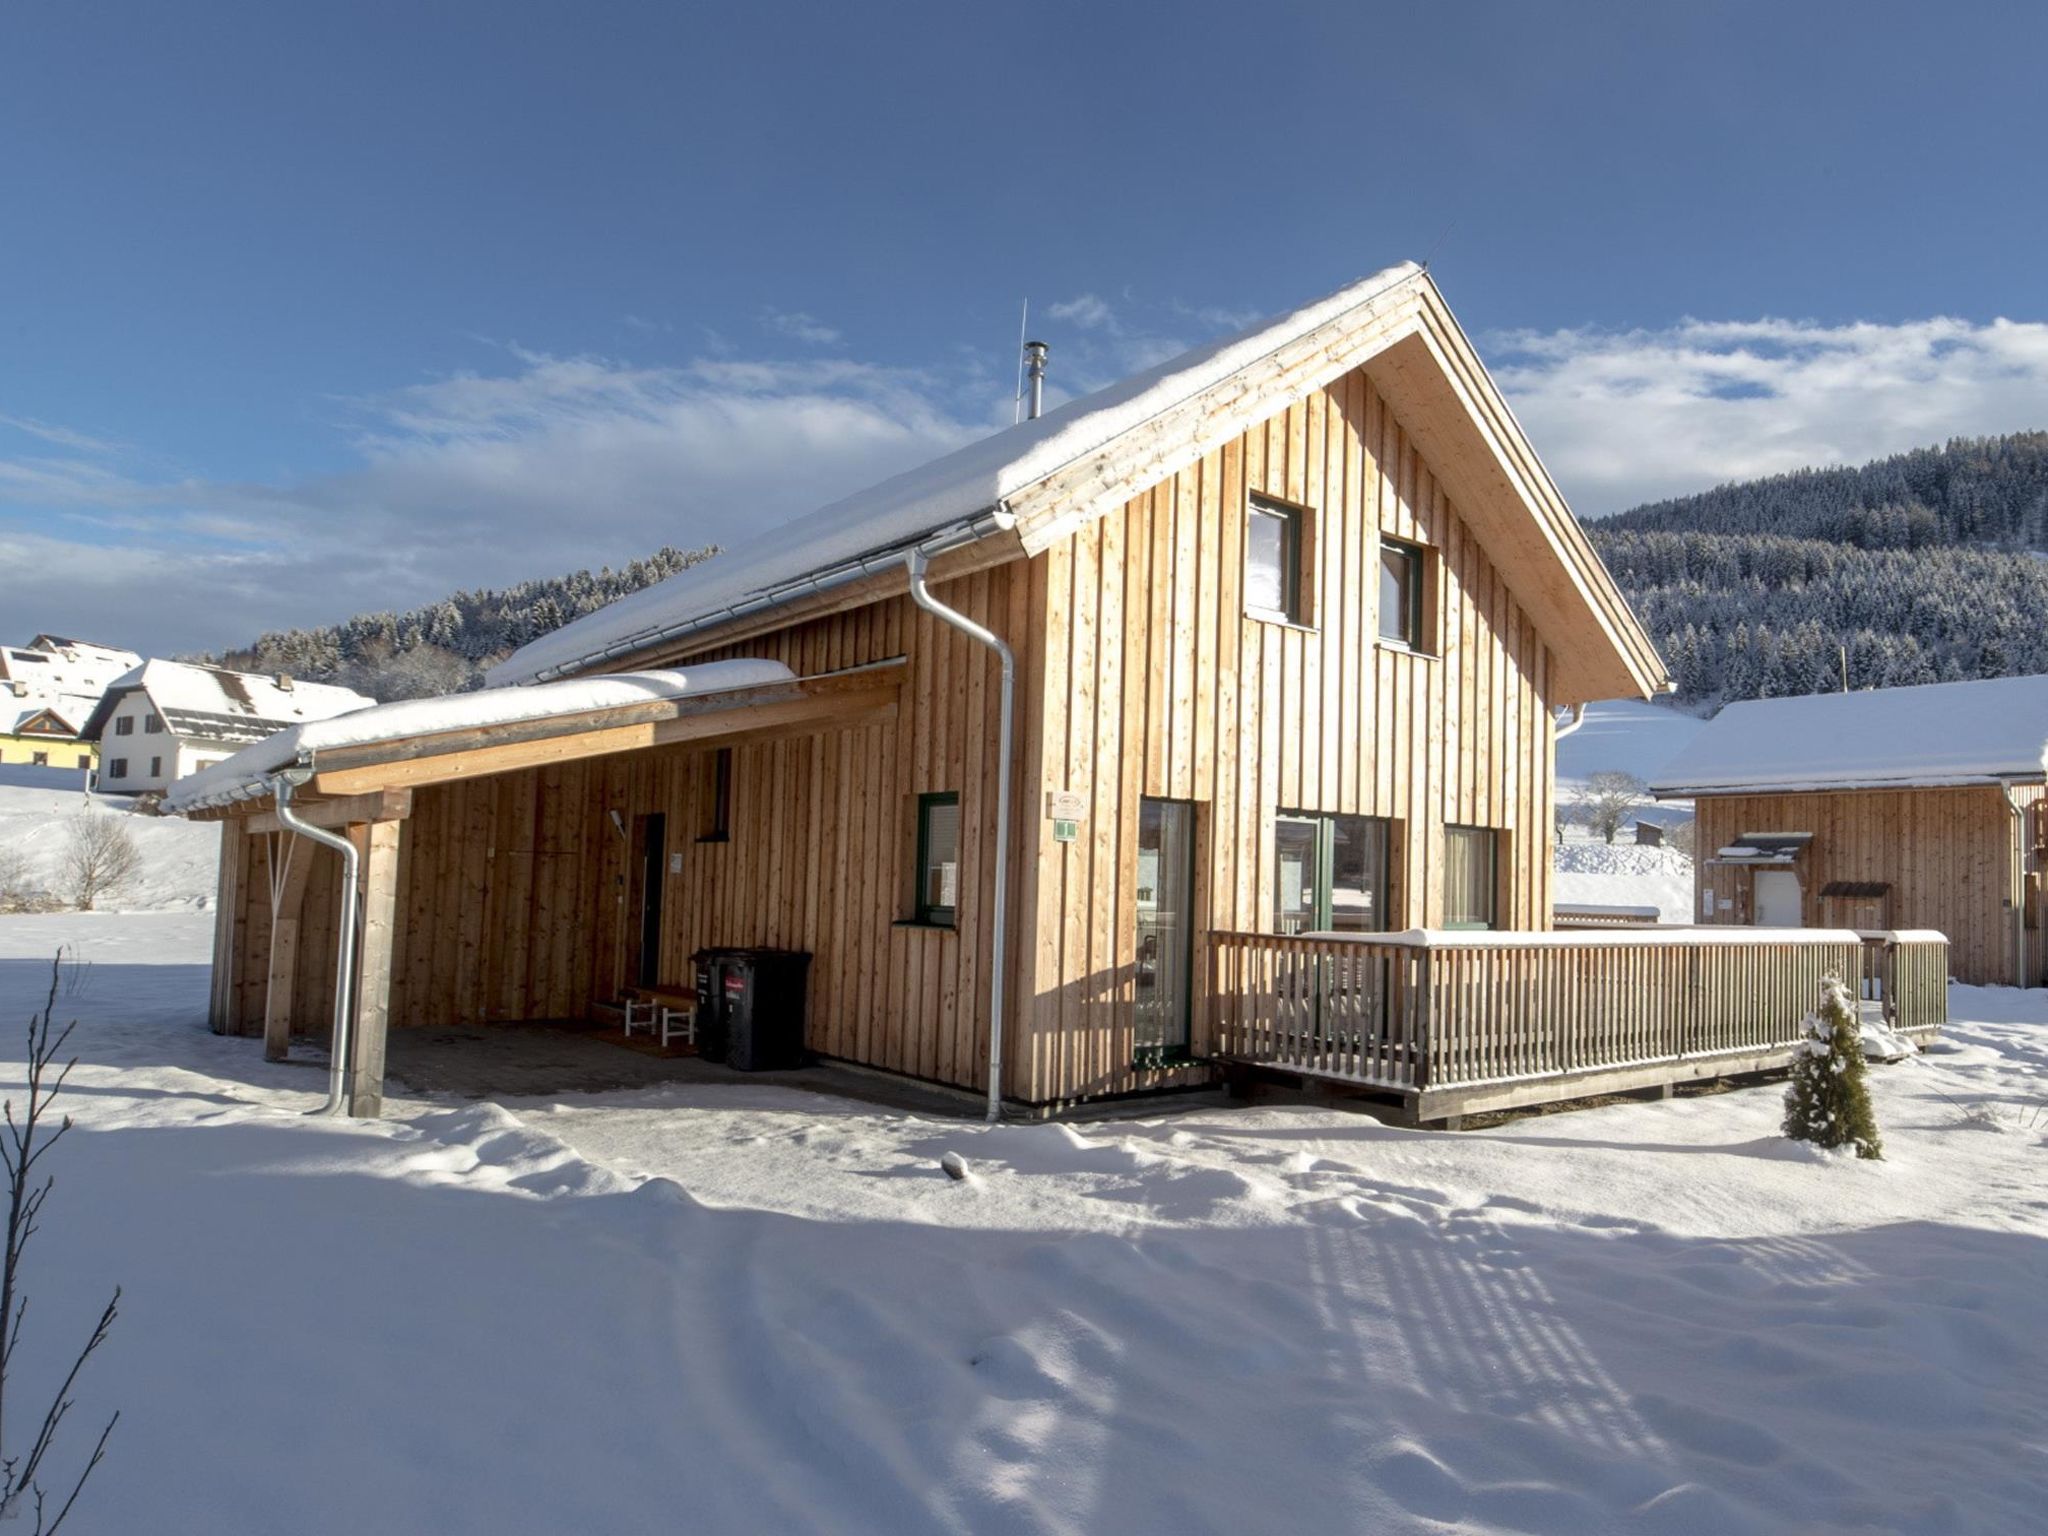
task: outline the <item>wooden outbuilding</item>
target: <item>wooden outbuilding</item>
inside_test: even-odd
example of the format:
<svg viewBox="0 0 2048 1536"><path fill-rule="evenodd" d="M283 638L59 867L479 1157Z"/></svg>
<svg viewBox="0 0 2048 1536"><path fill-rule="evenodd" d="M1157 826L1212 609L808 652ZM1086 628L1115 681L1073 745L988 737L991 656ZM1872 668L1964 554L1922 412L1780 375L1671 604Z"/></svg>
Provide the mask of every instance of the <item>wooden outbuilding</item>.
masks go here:
<svg viewBox="0 0 2048 1536"><path fill-rule="evenodd" d="M1797 927L1934 930L1947 936L1953 977L1973 984L2038 985L2044 979L2041 910L2043 757L2048 747L2048 677L2021 677L1736 703L1725 707L1658 776L1652 790L1662 799L1696 803L1696 902L1701 923Z"/></svg>
<svg viewBox="0 0 2048 1536"><path fill-rule="evenodd" d="M341 898L332 855L279 835L274 776L290 775L296 812L354 838L363 864L362 1048L389 1028L587 1018L636 984L679 986L704 946L760 944L810 955L805 1042L820 1055L986 1092L1029 1107L1211 1082L1231 1062L1254 1061L1386 1088L1450 1114L1447 1086L1516 1075L1517 1034L1551 1028L1524 1006L1511 1022L1430 1003L1472 974L1456 943L1549 926L1554 728L1572 705L1663 688L1663 667L1427 274L1410 264L1007 431L780 529L537 641L497 668L485 693L349 716L263 744L177 788L173 810L228 820L216 962L216 1027L268 1036L273 1052L329 1010ZM1333 984L1316 948L1402 929L1437 931L1408 970L1371 959L1372 984ZM1280 1036L1274 1020L1314 992L1317 1020L1372 1003L1372 1051L1356 1031ZM1644 1041L1587 1027L1552 1065L1641 1064ZM1577 959L1500 950L1531 984ZM380 1071L355 1070L356 1107L374 1106ZM1723 1020L1715 1050L1744 1048L1749 1024ZM1811 989L1805 953L1788 960L1785 987Z"/></svg>

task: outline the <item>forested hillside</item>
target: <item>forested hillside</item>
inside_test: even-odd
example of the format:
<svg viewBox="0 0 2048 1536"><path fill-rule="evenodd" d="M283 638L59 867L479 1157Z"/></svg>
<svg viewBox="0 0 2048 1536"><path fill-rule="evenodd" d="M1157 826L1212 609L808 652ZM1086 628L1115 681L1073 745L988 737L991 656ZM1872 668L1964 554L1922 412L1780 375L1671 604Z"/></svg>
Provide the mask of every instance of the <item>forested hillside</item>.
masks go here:
<svg viewBox="0 0 2048 1536"><path fill-rule="evenodd" d="M1959 440L1856 468L1811 470L1726 486L1695 496L1650 504L1589 525L1593 541L1658 644L1687 703L1829 691L1841 687L1844 647L1850 687L1861 688L2048 672L2048 565L2035 551L2048 550L2048 432Z"/></svg>
<svg viewBox="0 0 2048 1536"><path fill-rule="evenodd" d="M2048 551L2048 431L1999 437L1953 439L1944 447L1919 449L1856 468L1811 469L1724 486L1692 496L1646 504L1602 521L1601 528L1725 534L1764 534L1817 539L1871 549L1915 549L1944 544Z"/></svg>
<svg viewBox="0 0 2048 1536"><path fill-rule="evenodd" d="M247 648L214 658L224 665L259 672L284 672L306 680L341 683L384 701L461 691L477 685L484 669L516 648L568 622L718 553L715 545L688 551L668 547L616 570L608 568L528 581L503 589L458 592L436 604L407 612L362 614L337 625L264 634Z"/></svg>

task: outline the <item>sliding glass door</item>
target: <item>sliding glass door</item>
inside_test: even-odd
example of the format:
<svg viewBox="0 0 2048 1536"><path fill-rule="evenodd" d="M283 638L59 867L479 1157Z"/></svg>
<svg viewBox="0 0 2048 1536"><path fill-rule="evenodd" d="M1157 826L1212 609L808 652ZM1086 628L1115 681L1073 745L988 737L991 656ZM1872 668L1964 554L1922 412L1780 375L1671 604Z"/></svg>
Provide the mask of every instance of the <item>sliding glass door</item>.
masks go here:
<svg viewBox="0 0 2048 1536"><path fill-rule="evenodd" d="M1141 1062L1169 1061L1187 1055L1190 1040L1194 923L1194 805L1184 802L1147 798L1141 800L1135 902L1136 1055Z"/></svg>

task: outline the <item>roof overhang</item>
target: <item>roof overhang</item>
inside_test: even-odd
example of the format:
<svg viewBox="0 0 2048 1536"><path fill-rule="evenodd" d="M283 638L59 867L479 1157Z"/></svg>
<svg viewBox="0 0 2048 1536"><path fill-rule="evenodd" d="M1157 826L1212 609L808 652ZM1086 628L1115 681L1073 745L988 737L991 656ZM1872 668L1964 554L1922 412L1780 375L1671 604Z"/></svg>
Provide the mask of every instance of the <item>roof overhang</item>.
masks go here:
<svg viewBox="0 0 2048 1536"><path fill-rule="evenodd" d="M1095 453L1010 498L1024 551L1033 556L1266 419L1285 402L1362 368L1389 405L1553 654L1550 702L1561 705L1624 697L1649 698L1670 688L1662 661L1430 277L1420 271L1212 388L1162 413Z"/></svg>
<svg viewBox="0 0 2048 1536"><path fill-rule="evenodd" d="M2048 782L2048 775L2038 771L2007 775L1983 775L1924 776L1911 779L1860 778L1831 781L1812 780L1734 784L1684 785L1652 785L1649 793L1658 800L1693 800L1705 798L1848 792L1901 792L1964 787L1990 787Z"/></svg>
<svg viewBox="0 0 2048 1536"><path fill-rule="evenodd" d="M398 805L415 789L669 746L717 746L886 721L896 712L906 666L902 658L840 672L730 690L312 752L287 770L303 788L295 791L292 803L317 823L321 805L330 802L359 806ZM275 809L267 780L181 812L196 820L263 814ZM367 813L358 819L383 819Z"/></svg>

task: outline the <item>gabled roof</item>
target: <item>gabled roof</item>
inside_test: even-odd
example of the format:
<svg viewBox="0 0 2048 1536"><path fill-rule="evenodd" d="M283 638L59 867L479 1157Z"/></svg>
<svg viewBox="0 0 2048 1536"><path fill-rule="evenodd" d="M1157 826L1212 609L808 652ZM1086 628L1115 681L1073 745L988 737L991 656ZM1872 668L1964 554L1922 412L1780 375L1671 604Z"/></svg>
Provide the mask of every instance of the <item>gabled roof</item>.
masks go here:
<svg viewBox="0 0 2048 1536"><path fill-rule="evenodd" d="M0 646L0 680L25 682L47 694L65 693L96 700L117 678L136 667L142 658L135 653L87 643L74 642L38 635L37 642L25 647Z"/></svg>
<svg viewBox="0 0 2048 1536"><path fill-rule="evenodd" d="M1652 791L1668 797L1813 789L1939 786L2042 779L2048 746L2048 675L1738 702L1727 706L1658 774Z"/></svg>
<svg viewBox="0 0 2048 1536"><path fill-rule="evenodd" d="M1556 653L1552 682L1556 703L1652 694L1666 682L1661 663L1426 272L1410 262L1386 270L1289 314L1211 344L813 512L534 641L491 670L491 684L513 684L585 672L838 585L895 569L905 551L998 542L1011 557L1036 554L1280 410L1290 401L1364 366L1494 559L1503 578Z"/></svg>
<svg viewBox="0 0 2048 1536"><path fill-rule="evenodd" d="M352 690L332 685L299 682L186 663L152 659L124 674L104 694L81 733L82 739L99 741L114 710L131 692L144 692L170 732L181 739L221 743L254 742L300 722L322 720L370 707L375 701Z"/></svg>

